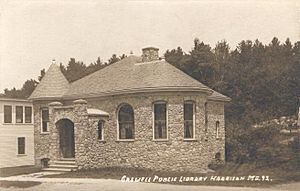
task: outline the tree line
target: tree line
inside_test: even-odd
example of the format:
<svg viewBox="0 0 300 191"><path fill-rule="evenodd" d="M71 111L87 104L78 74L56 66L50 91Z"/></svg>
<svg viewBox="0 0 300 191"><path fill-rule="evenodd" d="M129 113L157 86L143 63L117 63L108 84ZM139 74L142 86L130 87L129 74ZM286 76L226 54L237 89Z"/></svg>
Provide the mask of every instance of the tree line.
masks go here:
<svg viewBox="0 0 300 191"><path fill-rule="evenodd" d="M194 39L194 46L191 51L186 53L179 46L177 49L167 50L165 54L165 59L170 63L211 88L232 98L232 101L227 105L226 110L227 119L231 122L241 122L245 124L253 123L280 116L296 114L298 106L298 97L300 94L300 41L292 44L288 37L282 44L275 36L270 43L266 45L262 44L259 40L251 41L241 41L235 49L231 50L227 41L221 41L213 48L198 39Z"/></svg>
<svg viewBox="0 0 300 191"><path fill-rule="evenodd" d="M124 58L127 57L124 53L120 56L115 55L117 54L113 54L110 59L106 62L102 62L99 56L96 61L92 63L91 63L87 66L81 61L76 61L75 58L70 58L69 62L68 62L67 66L64 66L61 62L60 64L60 68L62 72L68 81L71 82L75 81L83 77L103 68ZM22 87L23 88L18 89L14 88L10 89L6 88L3 95L0 94L0 97L17 98L23 98L25 99L29 97L34 90L35 88L45 75L46 71L45 69L41 69L39 77L38 75L38 81L34 80L35 79L26 80Z"/></svg>
<svg viewBox="0 0 300 191"><path fill-rule="evenodd" d="M219 92L233 99L226 107L226 118L229 123L247 125L267 119L284 115L292 115L297 112L298 104L298 97L300 93L300 42L292 43L288 38L282 44L275 36L269 44L264 44L258 40L253 41L249 40L244 40L239 43L237 47L231 49L228 43L224 40L219 42L213 47L203 42L196 38L191 50L185 53L181 47L165 51L164 58L173 65L204 84ZM114 53L108 61L103 63L99 56L96 61L87 65L80 61L76 61L75 58L71 58L66 66L60 63L61 70L69 82L72 82L118 61L126 57L125 54L118 56ZM31 79L26 81L21 89L12 88L4 90L4 96L18 98L28 98L45 73L45 69L42 69L38 81Z"/></svg>
<svg viewBox="0 0 300 191"><path fill-rule="evenodd" d="M273 127L267 127L263 129L252 129L252 124L262 121L281 116L295 115L298 110L298 98L300 94L300 41L293 43L287 38L284 42L280 42L275 36L269 44L264 44L258 40L253 41L249 40L243 40L235 48L231 49L228 43L224 40L219 42L213 47L203 42L198 39L194 39L193 45L191 50L186 52L180 47L165 51L164 57L167 61L187 74L213 89L229 97L233 100L225 106L226 126L226 154L227 160L239 162L244 161L254 161L263 155L258 153L257 149L266 143L265 138L277 136L278 128ZM108 61L103 63L99 56L96 61L87 65L80 61L76 61L75 58L71 58L66 66L60 63L60 69L70 83L103 68L126 57L125 54L118 56L114 53ZM43 69L38 77L38 81L31 79L26 81L20 89L13 88L4 90L4 96L14 98L28 98L45 74L45 69ZM269 150L272 154L274 150L274 144Z"/></svg>
<svg viewBox="0 0 300 191"><path fill-rule="evenodd" d="M288 37L282 44L275 36L270 43L265 45L258 40L252 41L249 40L240 42L237 47L231 50L227 41L220 41L213 48L198 39L194 39L194 46L190 52L184 52L181 47L166 51L165 58L167 61L199 81L219 92L233 99L225 108L226 126L226 160L241 163L247 162L259 164L274 161L279 156L283 156L283 152L279 149L278 142L279 132L278 127L271 125L258 129L252 128L253 124L282 116L296 116L299 107L298 98L300 94L300 41L292 44ZM268 153L258 151L262 148L267 149ZM283 149L284 152L289 149Z"/></svg>

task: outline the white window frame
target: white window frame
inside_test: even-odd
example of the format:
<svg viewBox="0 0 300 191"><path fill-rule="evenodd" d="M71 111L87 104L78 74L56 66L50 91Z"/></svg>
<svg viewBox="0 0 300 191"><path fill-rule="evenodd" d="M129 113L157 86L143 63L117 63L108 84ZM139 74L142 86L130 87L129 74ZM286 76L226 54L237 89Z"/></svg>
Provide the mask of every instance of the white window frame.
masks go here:
<svg viewBox="0 0 300 191"><path fill-rule="evenodd" d="M25 111L24 108L25 110L24 106L20 105L15 105L15 123L18 124L24 124L25 122ZM21 107L22 109L22 122L17 122L17 107Z"/></svg>
<svg viewBox="0 0 300 191"><path fill-rule="evenodd" d="M24 123L27 124L33 124L33 115L34 111L33 113L33 107L31 106L24 106L24 110L23 108L24 112ZM26 107L29 108L31 108L31 122L30 123L26 123Z"/></svg>
<svg viewBox="0 0 300 191"><path fill-rule="evenodd" d="M40 109L40 121L41 125L40 123L41 130L41 134L49 134L50 133L49 130L49 122L50 122L49 109L48 107L44 107ZM43 118L42 114L43 116L42 111L44 110L48 110L49 121L48 121L47 126L47 131L43 131Z"/></svg>
<svg viewBox="0 0 300 191"><path fill-rule="evenodd" d="M101 119L99 121L98 119L97 128L97 140L100 141L104 141L104 127L105 121ZM102 129L101 127L102 135L100 140L98 134L99 136L99 123L102 123Z"/></svg>
<svg viewBox="0 0 300 191"><path fill-rule="evenodd" d="M186 140L195 140L195 129L196 125L195 123L196 119L195 118L196 106L195 101L190 100L186 100L185 102L184 100L184 104L192 104L193 106L193 137L191 138L185 138L184 136L184 132L183 135L183 139ZM184 111L183 114L184 116ZM184 131L184 126L183 129Z"/></svg>
<svg viewBox="0 0 300 191"><path fill-rule="evenodd" d="M11 105L3 105L3 124L13 124L13 112L14 114L13 110L13 106ZM5 122L5 108L4 110L5 106L7 106L11 107L11 122L9 123Z"/></svg>
<svg viewBox="0 0 300 191"><path fill-rule="evenodd" d="M26 141L26 137L24 136L18 136L16 140L16 155L19 156L25 156L27 152L27 150L26 145L27 147ZM19 140L18 142L19 138L24 138L24 154L19 154Z"/></svg>
<svg viewBox="0 0 300 191"><path fill-rule="evenodd" d="M153 129L152 136L153 134L152 140L155 141L167 141L169 140L168 123L168 102L166 101L155 101L154 103L153 101L152 108L152 131ZM155 112L154 114L155 110L155 104L165 104L166 106L166 134L167 134L165 139L155 139Z"/></svg>
<svg viewBox="0 0 300 191"><path fill-rule="evenodd" d="M136 126L135 121L135 114L134 109L132 105L127 103L122 103L120 104L119 105L116 113L117 123L117 141L124 142L130 142L135 140L136 136L136 132L135 131L136 131L135 124ZM133 118L134 122L133 120L134 125L134 138L132 139L120 139L119 132L119 111L122 106L125 106L123 105L128 105L132 107L133 111Z"/></svg>

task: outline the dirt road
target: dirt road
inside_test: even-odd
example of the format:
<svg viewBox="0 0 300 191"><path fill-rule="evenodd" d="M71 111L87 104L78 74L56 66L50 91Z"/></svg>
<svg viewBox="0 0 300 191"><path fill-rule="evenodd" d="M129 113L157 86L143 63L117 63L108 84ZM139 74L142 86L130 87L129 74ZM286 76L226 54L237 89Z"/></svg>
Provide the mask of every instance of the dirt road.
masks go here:
<svg viewBox="0 0 300 191"><path fill-rule="evenodd" d="M51 181L47 181L45 178L40 185L35 186L23 189L24 188L16 188L12 187L8 188L0 188L1 191L42 191L99 191L116 191L123 190L138 191L142 190L157 191L166 191L170 190L187 191L233 191L269 191L273 190L292 191L298 191L300 187L300 183L293 183L284 185L280 185L269 188L247 188L235 187L213 186L191 186L177 185L165 184L143 183L124 183L118 180L106 179L77 179L59 180L51 178Z"/></svg>

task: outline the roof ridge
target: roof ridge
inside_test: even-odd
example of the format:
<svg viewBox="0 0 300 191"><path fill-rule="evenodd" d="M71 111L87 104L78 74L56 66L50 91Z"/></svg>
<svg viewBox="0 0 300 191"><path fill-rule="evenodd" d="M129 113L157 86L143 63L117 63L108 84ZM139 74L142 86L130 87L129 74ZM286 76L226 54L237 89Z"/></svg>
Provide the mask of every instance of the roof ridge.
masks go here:
<svg viewBox="0 0 300 191"><path fill-rule="evenodd" d="M126 59L133 58L131 57L141 58L139 57L134 55L130 55L122 59L107 66L103 68L96 70L96 71L89 74L85 76L83 76L83 77L72 82L69 84L72 84L78 81L88 77L96 73L101 71L102 70L107 69L107 68L112 66L113 65L119 64Z"/></svg>

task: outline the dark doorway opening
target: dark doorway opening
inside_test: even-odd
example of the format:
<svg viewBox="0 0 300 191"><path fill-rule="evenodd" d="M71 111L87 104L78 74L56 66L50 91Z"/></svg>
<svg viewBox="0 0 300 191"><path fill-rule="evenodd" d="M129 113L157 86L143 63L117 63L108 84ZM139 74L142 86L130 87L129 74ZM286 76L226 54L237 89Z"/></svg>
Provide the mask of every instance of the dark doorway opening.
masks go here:
<svg viewBox="0 0 300 191"><path fill-rule="evenodd" d="M71 120L67 119L60 119L56 124L59 134L59 144L61 155L64 158L74 158L75 156L75 150L74 131L74 124Z"/></svg>

